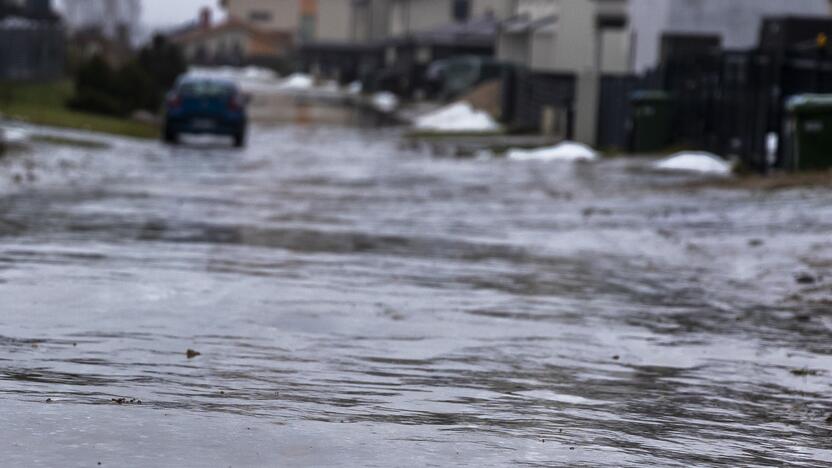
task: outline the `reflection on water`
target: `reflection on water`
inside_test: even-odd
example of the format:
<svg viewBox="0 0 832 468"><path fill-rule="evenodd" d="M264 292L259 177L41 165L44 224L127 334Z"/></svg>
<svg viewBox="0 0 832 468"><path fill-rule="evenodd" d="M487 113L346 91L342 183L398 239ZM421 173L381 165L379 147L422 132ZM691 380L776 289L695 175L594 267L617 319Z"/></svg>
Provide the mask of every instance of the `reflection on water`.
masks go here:
<svg viewBox="0 0 832 468"><path fill-rule="evenodd" d="M642 160L611 160L594 166L438 159L398 146L395 134L384 131L280 128L255 130L245 152L212 145L169 149L154 143L116 142L113 150L37 148L27 161L36 175L32 184L5 184L0 210L0 392L8 424L0 440L10 465L263 466L449 466L695 466L827 466L832 459L829 442L832 317L830 311L832 192L820 189L757 193L741 190L681 189L688 177L650 173ZM816 281L795 282L796 272L809 272ZM187 348L202 353L189 359Z"/></svg>

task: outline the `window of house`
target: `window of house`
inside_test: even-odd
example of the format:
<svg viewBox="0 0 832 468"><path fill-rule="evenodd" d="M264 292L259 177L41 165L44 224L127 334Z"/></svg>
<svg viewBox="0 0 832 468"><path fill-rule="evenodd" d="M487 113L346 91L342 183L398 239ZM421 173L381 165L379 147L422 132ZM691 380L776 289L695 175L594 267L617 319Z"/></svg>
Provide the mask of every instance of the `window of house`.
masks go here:
<svg viewBox="0 0 832 468"><path fill-rule="evenodd" d="M468 20L470 16L471 5L470 4L470 0L453 0L453 16L454 20L459 22L463 22Z"/></svg>
<svg viewBox="0 0 832 468"><path fill-rule="evenodd" d="M271 22L273 18L272 12L261 10L252 10L249 14L249 19L254 22Z"/></svg>

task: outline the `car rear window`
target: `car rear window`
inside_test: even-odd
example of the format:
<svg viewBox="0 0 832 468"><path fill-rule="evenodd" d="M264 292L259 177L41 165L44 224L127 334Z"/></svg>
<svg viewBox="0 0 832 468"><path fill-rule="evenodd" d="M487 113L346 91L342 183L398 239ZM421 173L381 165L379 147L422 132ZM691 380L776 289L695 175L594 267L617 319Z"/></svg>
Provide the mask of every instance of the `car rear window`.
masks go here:
<svg viewBox="0 0 832 468"><path fill-rule="evenodd" d="M235 87L228 83L212 81L191 81L180 84L179 91L182 95L196 97L204 97L225 96L230 95L235 93Z"/></svg>

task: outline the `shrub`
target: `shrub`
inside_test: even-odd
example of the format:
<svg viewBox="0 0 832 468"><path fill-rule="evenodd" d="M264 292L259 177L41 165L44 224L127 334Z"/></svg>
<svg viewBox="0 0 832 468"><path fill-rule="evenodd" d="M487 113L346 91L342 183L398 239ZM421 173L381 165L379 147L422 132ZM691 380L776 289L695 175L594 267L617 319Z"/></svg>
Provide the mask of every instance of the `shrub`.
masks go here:
<svg viewBox="0 0 832 468"><path fill-rule="evenodd" d="M146 110L154 113L158 111L165 92L187 68L181 51L161 36L156 36L151 43L142 49L135 58L116 69L110 66L103 57L96 55L80 64L75 75L75 94L68 104L73 108L79 110L110 115L126 116L138 110Z"/></svg>

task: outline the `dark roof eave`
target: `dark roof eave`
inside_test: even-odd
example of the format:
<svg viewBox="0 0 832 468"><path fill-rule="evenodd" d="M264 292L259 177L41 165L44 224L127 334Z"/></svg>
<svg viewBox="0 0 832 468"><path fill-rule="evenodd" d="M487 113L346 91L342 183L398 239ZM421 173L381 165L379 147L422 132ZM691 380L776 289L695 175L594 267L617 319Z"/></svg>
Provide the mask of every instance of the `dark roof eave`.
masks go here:
<svg viewBox="0 0 832 468"><path fill-rule="evenodd" d="M445 36L441 37L421 36L411 36L391 39L385 44L389 46L404 47L408 46L413 47L450 46L479 47L485 48L494 47L497 41L497 34L485 37L481 36Z"/></svg>

